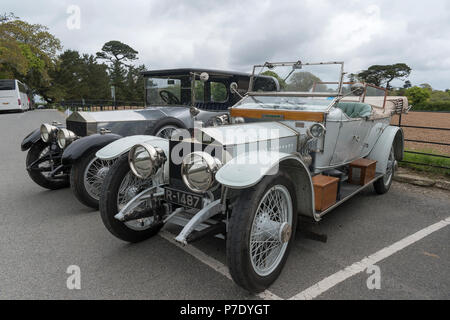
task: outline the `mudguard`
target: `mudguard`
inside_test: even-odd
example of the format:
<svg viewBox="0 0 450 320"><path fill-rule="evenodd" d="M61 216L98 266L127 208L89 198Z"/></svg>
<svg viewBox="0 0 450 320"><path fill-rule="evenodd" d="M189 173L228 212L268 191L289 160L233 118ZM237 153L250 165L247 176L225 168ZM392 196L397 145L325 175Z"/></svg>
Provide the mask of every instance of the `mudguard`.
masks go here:
<svg viewBox="0 0 450 320"><path fill-rule="evenodd" d="M232 189L243 189L251 187L255 185L266 175L275 175L278 171L279 165L283 160L294 159L298 160L307 171L307 167L303 163L300 158L294 155L275 151L254 151L242 154L234 158L223 166L216 174L215 179L221 184Z"/></svg>
<svg viewBox="0 0 450 320"><path fill-rule="evenodd" d="M113 142L110 144L99 150L96 154L97 157L103 160L110 160L115 159L119 157L128 152L131 148L137 144L143 143L147 143L153 146L161 148L169 159L169 140L154 136L142 135L138 135L136 136L128 136ZM165 161L163 169L163 175L162 177L165 183L169 183L169 161Z"/></svg>
<svg viewBox="0 0 450 320"><path fill-rule="evenodd" d="M280 166L289 171L292 181L296 187L297 203L298 214L312 218L317 222L321 219L320 215L314 211L314 190L311 175L308 168L299 156L294 154L290 154L273 151L256 151L240 155L227 163L217 172L215 177L218 182L227 187L233 189L243 189L251 187L259 183L265 176L277 174L278 170ZM296 168L300 170L292 170Z"/></svg>
<svg viewBox="0 0 450 320"><path fill-rule="evenodd" d="M166 152L168 153L168 140L154 136L144 135L137 135L135 136L128 136L113 142L98 151L96 154L97 157L103 160L109 160L117 158L122 155L129 151L134 145L145 142L162 148ZM159 145L162 143L162 146Z"/></svg>
<svg viewBox="0 0 450 320"><path fill-rule="evenodd" d="M112 142L122 138L122 136L115 134L96 134L88 136L79 139L73 142L64 150L62 158L62 164L66 166L71 165L77 161L81 158L87 153L93 150L102 148Z"/></svg>
<svg viewBox="0 0 450 320"><path fill-rule="evenodd" d="M403 156L404 146L404 136L403 131L400 127L393 126L386 127L371 151L367 158L377 161L376 172L378 173L385 174L386 172L387 163L392 145L394 144L394 149L395 157L397 161L402 160Z"/></svg>
<svg viewBox="0 0 450 320"><path fill-rule="evenodd" d="M40 128L38 128L25 137L21 144L21 150L24 151L25 151L31 148L31 146L37 142L41 139Z"/></svg>

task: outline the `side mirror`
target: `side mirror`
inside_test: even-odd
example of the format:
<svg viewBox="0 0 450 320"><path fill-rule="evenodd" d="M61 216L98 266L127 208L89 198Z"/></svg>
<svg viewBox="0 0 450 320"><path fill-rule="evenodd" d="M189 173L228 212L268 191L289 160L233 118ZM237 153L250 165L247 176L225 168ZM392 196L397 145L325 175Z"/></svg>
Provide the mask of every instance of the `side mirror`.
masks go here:
<svg viewBox="0 0 450 320"><path fill-rule="evenodd" d="M353 95L358 96L362 96L364 94L365 88L364 84L360 83L356 83L351 86L351 91Z"/></svg>
<svg viewBox="0 0 450 320"><path fill-rule="evenodd" d="M200 75L200 80L203 82L207 82L209 79L209 74L205 72L202 72Z"/></svg>
<svg viewBox="0 0 450 320"><path fill-rule="evenodd" d="M238 89L238 84L236 82L232 82L230 85L230 91L235 94L237 94L240 98L244 98L243 97L239 92Z"/></svg>
<svg viewBox="0 0 450 320"><path fill-rule="evenodd" d="M230 91L234 93L237 93L238 91L238 84L236 82L232 82L230 85Z"/></svg>

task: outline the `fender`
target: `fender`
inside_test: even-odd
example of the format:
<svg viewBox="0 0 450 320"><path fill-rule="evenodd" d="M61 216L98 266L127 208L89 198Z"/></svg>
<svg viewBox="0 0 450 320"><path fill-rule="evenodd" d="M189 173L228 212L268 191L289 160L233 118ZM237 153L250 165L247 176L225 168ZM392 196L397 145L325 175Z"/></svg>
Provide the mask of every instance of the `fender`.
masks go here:
<svg viewBox="0 0 450 320"><path fill-rule="evenodd" d="M122 138L122 136L115 134L95 134L89 136L83 137L73 142L64 150L62 158L62 164L66 166L71 165L77 161L81 158L87 153L95 149L99 149L112 142Z"/></svg>
<svg viewBox="0 0 450 320"><path fill-rule="evenodd" d="M25 151L31 148L32 145L36 143L41 139L40 128L39 128L33 131L28 135L25 137L21 144L21 150L24 151Z"/></svg>
<svg viewBox="0 0 450 320"><path fill-rule="evenodd" d="M317 221L321 219L319 215L315 213L314 206L314 190L310 173L308 168L298 155L271 151L257 151L242 154L227 163L217 172L215 177L218 182L231 189L243 189L251 187L260 182L265 176L276 174L280 166L288 169L296 189L298 214L312 218Z"/></svg>
<svg viewBox="0 0 450 320"><path fill-rule="evenodd" d="M154 136L144 135L137 135L135 136L130 136L122 138L111 143L99 150L96 154L97 157L103 160L111 160L119 157L127 152L135 145L141 143L148 143L159 147L163 149L168 156L168 140Z"/></svg>
<svg viewBox="0 0 450 320"><path fill-rule="evenodd" d="M377 161L376 171L377 173L386 174L386 169L387 163L392 144L394 144L395 159L399 161L403 159L404 145L404 136L403 131L400 127L393 126L386 127L371 151L368 156L368 158Z"/></svg>

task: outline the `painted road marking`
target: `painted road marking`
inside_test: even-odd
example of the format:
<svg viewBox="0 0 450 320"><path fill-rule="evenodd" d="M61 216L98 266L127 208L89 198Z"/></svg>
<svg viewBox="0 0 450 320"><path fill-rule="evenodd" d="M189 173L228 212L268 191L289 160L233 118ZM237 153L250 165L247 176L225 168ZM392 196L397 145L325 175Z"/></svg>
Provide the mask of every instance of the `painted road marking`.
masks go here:
<svg viewBox="0 0 450 320"><path fill-rule="evenodd" d="M369 266L374 265L401 250L409 246L431 234L449 225L450 223L450 217L421 230L389 246L382 249L374 254L367 257L340 271L324 279L298 294L290 298L290 300L311 300L317 297L340 283L353 276L366 270Z"/></svg>
<svg viewBox="0 0 450 320"><path fill-rule="evenodd" d="M220 262L209 256L200 250L191 245L186 245L184 246L174 240L174 235L169 232L165 230L161 230L159 234L164 239L177 246L195 258L208 266L232 281L232 278L226 266ZM263 292L256 295L265 300L282 300L282 298L267 290Z"/></svg>

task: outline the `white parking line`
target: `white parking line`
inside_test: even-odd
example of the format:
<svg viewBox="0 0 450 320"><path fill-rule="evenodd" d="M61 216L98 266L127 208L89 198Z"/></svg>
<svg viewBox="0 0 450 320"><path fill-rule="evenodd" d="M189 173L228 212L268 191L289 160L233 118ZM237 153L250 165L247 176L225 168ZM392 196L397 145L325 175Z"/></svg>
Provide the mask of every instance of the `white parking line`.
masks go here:
<svg viewBox="0 0 450 320"><path fill-rule="evenodd" d="M164 239L177 246L195 258L213 269L229 279L232 280L232 278L226 266L220 262L209 256L200 250L191 245L184 246L180 244L174 240L174 235L167 231L163 230L158 234ZM281 298L266 289L265 291L256 295L264 300L283 300Z"/></svg>
<svg viewBox="0 0 450 320"><path fill-rule="evenodd" d="M421 230L389 246L382 249L374 254L369 256L338 272L324 279L289 299L290 300L311 300L317 297L338 284L355 275L365 270L370 266L375 264L401 250L409 246L431 234L449 225L450 223L450 217Z"/></svg>

